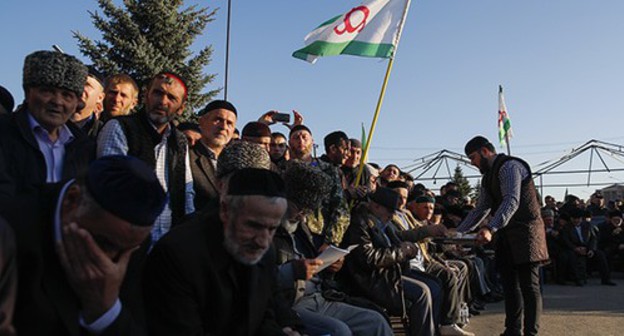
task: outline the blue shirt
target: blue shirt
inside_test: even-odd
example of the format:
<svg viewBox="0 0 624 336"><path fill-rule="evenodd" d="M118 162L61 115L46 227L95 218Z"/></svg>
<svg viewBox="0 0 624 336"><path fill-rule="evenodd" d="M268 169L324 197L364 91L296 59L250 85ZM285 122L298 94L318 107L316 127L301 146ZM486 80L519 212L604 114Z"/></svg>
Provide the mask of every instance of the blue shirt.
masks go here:
<svg viewBox="0 0 624 336"><path fill-rule="evenodd" d="M58 137L56 141L52 141L50 137L50 133L36 121L29 111L27 114L30 128L38 144L40 150L44 157L46 164L46 182L51 183L59 182L62 178L63 166L65 154L65 146L74 140L74 136L65 124L58 129Z"/></svg>

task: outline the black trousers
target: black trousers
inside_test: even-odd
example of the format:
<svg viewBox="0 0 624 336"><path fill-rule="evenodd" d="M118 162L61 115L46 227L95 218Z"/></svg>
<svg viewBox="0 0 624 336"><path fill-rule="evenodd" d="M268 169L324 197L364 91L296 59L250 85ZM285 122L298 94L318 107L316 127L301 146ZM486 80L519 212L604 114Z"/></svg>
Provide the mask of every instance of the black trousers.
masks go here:
<svg viewBox="0 0 624 336"><path fill-rule="evenodd" d="M495 256L503 287L503 291L505 299L505 335L517 336L522 335L529 336L538 334L539 324L542 311L542 298L540 288L539 263L529 263L517 265L514 264L509 246L503 239L498 242Z"/></svg>

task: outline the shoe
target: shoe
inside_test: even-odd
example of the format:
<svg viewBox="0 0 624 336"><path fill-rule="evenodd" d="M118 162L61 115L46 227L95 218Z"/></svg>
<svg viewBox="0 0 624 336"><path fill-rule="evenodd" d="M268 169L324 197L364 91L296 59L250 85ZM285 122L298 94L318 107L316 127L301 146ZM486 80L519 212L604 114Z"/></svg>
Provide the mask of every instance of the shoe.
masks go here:
<svg viewBox="0 0 624 336"><path fill-rule="evenodd" d="M472 316L470 317L480 315L480 311L477 310L472 308L471 306L469 309L469 314Z"/></svg>
<svg viewBox="0 0 624 336"><path fill-rule="evenodd" d="M575 285L579 287L582 287L586 284L582 281L575 281Z"/></svg>
<svg viewBox="0 0 624 336"><path fill-rule="evenodd" d="M439 327L439 334L442 336L475 336L475 334L470 332L465 331L455 324L450 324L452 325L443 325Z"/></svg>
<svg viewBox="0 0 624 336"><path fill-rule="evenodd" d="M602 281L601 283L602 285L611 286L617 286L617 284L609 280L605 280L607 281Z"/></svg>

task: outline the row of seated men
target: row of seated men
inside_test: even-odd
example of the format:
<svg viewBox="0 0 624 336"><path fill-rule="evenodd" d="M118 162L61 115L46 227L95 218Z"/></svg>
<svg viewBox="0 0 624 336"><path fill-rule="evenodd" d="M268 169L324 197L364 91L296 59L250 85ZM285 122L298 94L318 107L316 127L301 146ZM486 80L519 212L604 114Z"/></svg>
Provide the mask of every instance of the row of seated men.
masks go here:
<svg viewBox="0 0 624 336"><path fill-rule="evenodd" d="M554 262L553 268L555 281L560 284L572 282L578 286L583 286L587 283L588 275L597 270L603 285L613 286L617 285L611 279L611 272L614 267L620 271L624 271L621 261L624 256L624 233L622 229L623 216L619 209L610 210L597 225L592 222L592 215L590 211L575 207L568 210L556 213L551 209L542 209L542 217L545 223L547 232L547 242L550 255Z"/></svg>
<svg viewBox="0 0 624 336"><path fill-rule="evenodd" d="M7 252L2 254L2 327L8 335L16 331L21 335L142 335L182 335L205 334L228 335L325 335L391 335L385 314L404 316L410 335L471 335L462 329L461 308L476 296L488 294L485 263L478 258L458 255L454 260L444 260L428 251L427 238L446 236L447 228L430 220L434 211L434 195L415 192L409 183L400 180L393 164L378 175L368 164L363 186L346 181L359 164L343 167L352 154L351 141L340 131L330 133L324 140L326 155L314 157L312 132L301 120L291 128L288 138L288 162L271 162L266 123L252 123L240 141L231 141L239 113L229 101L212 101L199 114L200 139L192 148L172 120L183 111L188 96L185 79L172 72L160 72L147 84L142 109L134 114L108 119L92 138L69 119L85 108L90 75L87 67L71 55L41 50L25 57L23 84L26 99L16 111L0 116L0 209L12 229L1 229ZM325 266L316 257L329 246L355 247L347 257Z"/></svg>

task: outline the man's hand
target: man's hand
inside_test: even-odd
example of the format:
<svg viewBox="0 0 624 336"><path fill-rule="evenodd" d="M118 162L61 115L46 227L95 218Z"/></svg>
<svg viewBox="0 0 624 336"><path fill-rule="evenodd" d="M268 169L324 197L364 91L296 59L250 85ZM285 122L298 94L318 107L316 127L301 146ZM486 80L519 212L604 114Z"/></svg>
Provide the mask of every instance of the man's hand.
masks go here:
<svg viewBox="0 0 624 336"><path fill-rule="evenodd" d="M585 247L579 246L574 248L575 252L579 255L587 255L587 249Z"/></svg>
<svg viewBox="0 0 624 336"><path fill-rule="evenodd" d="M288 336L301 336L301 334L297 331L293 329L290 327L285 327L281 330Z"/></svg>
<svg viewBox="0 0 624 336"><path fill-rule="evenodd" d="M341 258L329 266L327 268L328 271L334 273L338 273L343 266L344 262L344 258L345 257Z"/></svg>
<svg viewBox="0 0 624 336"><path fill-rule="evenodd" d="M320 266L322 266L323 262L322 260L318 259L304 259L302 260L305 270L305 280L310 280L313 276L313 275L317 273Z"/></svg>
<svg viewBox="0 0 624 336"><path fill-rule="evenodd" d="M587 250L587 256L588 258L592 258L595 254L593 250L589 250L588 252Z"/></svg>
<svg viewBox="0 0 624 336"><path fill-rule="evenodd" d="M441 224L434 224L436 225L431 225L427 226L427 232L430 237L444 237L447 235L448 231L447 227Z"/></svg>
<svg viewBox="0 0 624 336"><path fill-rule="evenodd" d="M56 244L57 253L70 285L79 298L82 306L82 313L86 323L91 323L96 320L110 309L116 301L119 295L119 290L124 278L128 263L131 255L139 246L123 251L116 262L110 259L98 246L89 232L81 228L75 223L71 223L63 227L63 241Z"/></svg>
<svg viewBox="0 0 624 336"><path fill-rule="evenodd" d="M476 239L477 244L482 245L489 243L492 239L492 233L488 227L482 227L477 234Z"/></svg>
<svg viewBox="0 0 624 336"><path fill-rule="evenodd" d="M275 110L270 110L262 115L258 120L258 122L265 123L263 124L270 125L275 124L275 122L273 119L273 115L279 112Z"/></svg>
<svg viewBox="0 0 624 336"><path fill-rule="evenodd" d="M291 124L284 123L282 124L290 129L297 125L302 125L304 120L303 116L297 111L296 110L292 110L292 111L294 115L294 119L292 124Z"/></svg>

